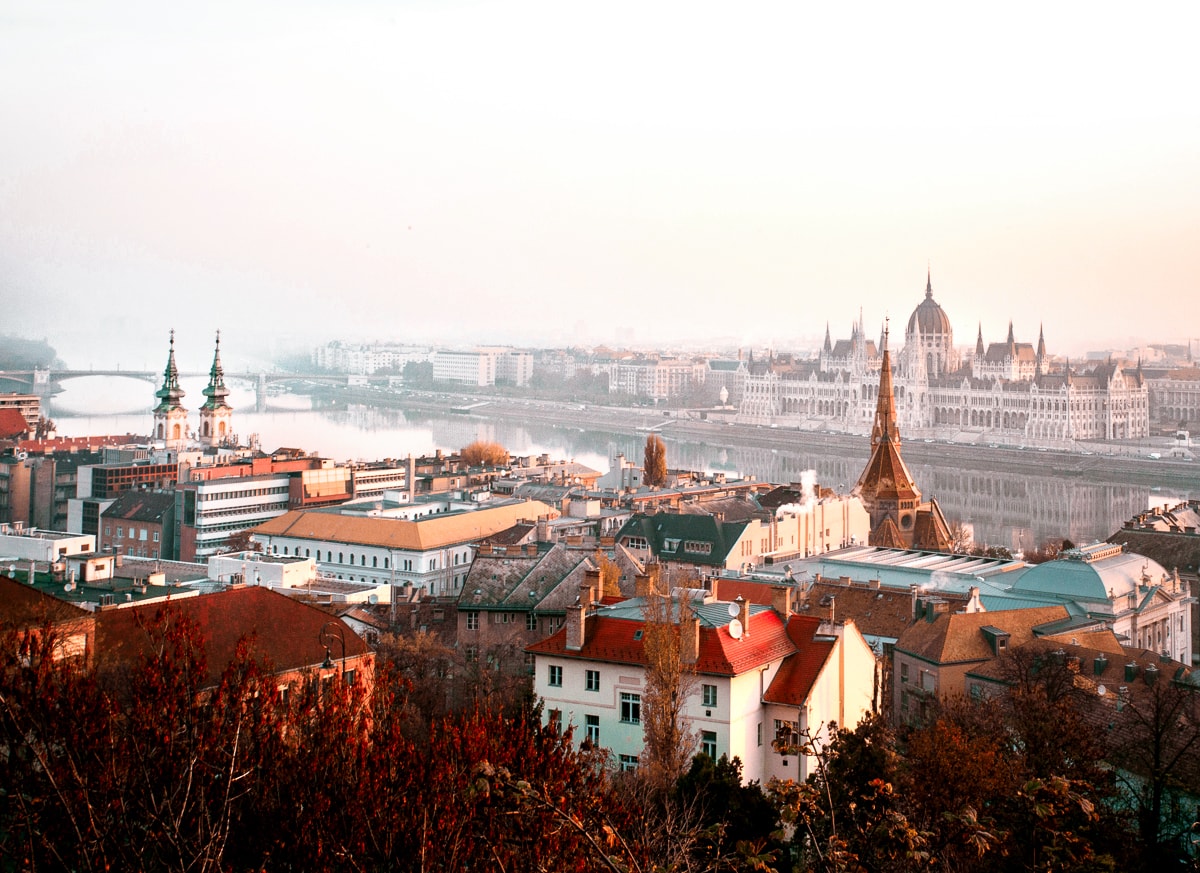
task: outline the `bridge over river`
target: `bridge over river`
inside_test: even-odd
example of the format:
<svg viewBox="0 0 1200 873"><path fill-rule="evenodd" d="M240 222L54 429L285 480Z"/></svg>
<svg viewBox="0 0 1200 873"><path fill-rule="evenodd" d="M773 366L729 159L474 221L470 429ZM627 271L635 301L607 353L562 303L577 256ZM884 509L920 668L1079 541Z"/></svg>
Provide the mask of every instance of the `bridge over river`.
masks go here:
<svg viewBox="0 0 1200 873"><path fill-rule="evenodd" d="M0 371L0 392L32 393L45 397L62 391L61 383L73 379L85 377L114 377L135 379L157 385L162 381L163 375L161 371L149 371L120 369L92 369L83 370L77 369L45 369ZM255 386L258 404L262 404L266 399L268 385L273 382L302 381L313 383L345 384L347 376L324 373L247 372L233 372L225 371L225 379L249 382ZM203 378L209 375L208 370L200 372L181 372L179 376L187 378Z"/></svg>

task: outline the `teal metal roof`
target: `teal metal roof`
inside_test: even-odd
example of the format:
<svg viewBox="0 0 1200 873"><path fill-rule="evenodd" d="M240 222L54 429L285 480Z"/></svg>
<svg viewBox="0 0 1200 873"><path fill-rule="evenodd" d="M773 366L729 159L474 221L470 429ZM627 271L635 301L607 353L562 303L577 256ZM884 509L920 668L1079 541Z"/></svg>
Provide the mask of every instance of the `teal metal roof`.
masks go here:
<svg viewBox="0 0 1200 873"><path fill-rule="evenodd" d="M868 547L850 547L791 564L794 576L804 571L834 579L846 576L862 582L878 579L882 586L907 589L913 585L926 589L939 589L966 595L971 587L979 587L982 595L1006 591L1025 567L1022 562L941 553Z"/></svg>
<svg viewBox="0 0 1200 873"><path fill-rule="evenodd" d="M1092 560L1069 558L1051 561L1032 567L1018 578L1011 588L1014 593L1034 596L1047 595L1057 598L1101 602L1135 593L1141 588L1161 584L1167 572L1156 562L1143 556L1130 553L1121 553L1114 556Z"/></svg>
<svg viewBox="0 0 1200 873"><path fill-rule="evenodd" d="M716 628L727 626L732 618L729 609L730 601L716 601L709 603L700 603L692 601L691 607L702 627ZM632 598L616 604L600 608L596 614L612 618L639 621L646 620L646 600L642 598ZM770 606L752 603L748 606L750 614L754 615L770 611ZM670 602L672 610L671 621L678 622L678 600L673 598Z"/></svg>

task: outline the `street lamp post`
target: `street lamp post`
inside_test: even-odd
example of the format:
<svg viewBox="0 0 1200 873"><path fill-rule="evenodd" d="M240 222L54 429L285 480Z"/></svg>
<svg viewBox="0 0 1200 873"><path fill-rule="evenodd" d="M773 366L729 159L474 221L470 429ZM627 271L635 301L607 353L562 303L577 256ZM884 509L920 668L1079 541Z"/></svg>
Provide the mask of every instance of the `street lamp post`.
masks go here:
<svg viewBox="0 0 1200 873"><path fill-rule="evenodd" d="M330 645L334 637L341 643L341 656L339 660L340 668L340 673L343 677L345 672L346 644L342 625L339 621L329 620L321 628L319 634L319 642L325 646L325 658L321 666L325 670L333 667L334 663L331 657Z"/></svg>

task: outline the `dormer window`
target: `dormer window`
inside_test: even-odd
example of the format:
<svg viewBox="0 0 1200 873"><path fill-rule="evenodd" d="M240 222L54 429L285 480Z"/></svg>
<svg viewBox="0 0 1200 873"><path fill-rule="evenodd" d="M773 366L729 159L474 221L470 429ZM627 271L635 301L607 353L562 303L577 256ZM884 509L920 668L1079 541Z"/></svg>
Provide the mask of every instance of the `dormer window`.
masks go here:
<svg viewBox="0 0 1200 873"><path fill-rule="evenodd" d="M980 629L989 643L995 656L999 657L1006 653L1010 634L1002 629L992 626L985 626Z"/></svg>

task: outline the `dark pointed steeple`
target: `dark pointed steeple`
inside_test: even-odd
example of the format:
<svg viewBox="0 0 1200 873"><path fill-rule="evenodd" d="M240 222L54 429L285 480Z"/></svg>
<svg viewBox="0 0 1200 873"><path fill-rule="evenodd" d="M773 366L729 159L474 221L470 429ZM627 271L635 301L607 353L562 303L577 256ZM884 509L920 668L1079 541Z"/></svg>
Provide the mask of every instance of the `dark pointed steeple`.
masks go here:
<svg viewBox="0 0 1200 873"><path fill-rule="evenodd" d="M219 329L216 334L215 352L208 385L202 392L206 399L202 407L204 409L213 410L229 408L226 399L229 393L224 381L223 369L220 358L220 334Z"/></svg>
<svg viewBox="0 0 1200 873"><path fill-rule="evenodd" d="M1046 354L1044 336L1044 326L1039 324L1039 338L1036 352L1038 359L1044 359Z"/></svg>
<svg viewBox="0 0 1200 873"><path fill-rule="evenodd" d="M827 323L823 350L827 353L832 352L832 345L829 321Z"/></svg>
<svg viewBox="0 0 1200 873"><path fill-rule="evenodd" d="M885 327L876 413L871 436L871 455L858 481L853 493L860 496L871 519L871 544L886 542L892 545L909 545L912 541L912 533L920 492L900 453L900 441L889 350L887 346L888 332Z"/></svg>
<svg viewBox="0 0 1200 873"><path fill-rule="evenodd" d="M977 357L983 358L985 354L985 349L982 334L982 327L980 321L978 331L976 349L975 353Z"/></svg>
<svg viewBox="0 0 1200 873"><path fill-rule="evenodd" d="M154 394L160 401L153 412L164 413L181 408L181 401L185 394L179 383L179 376L174 353L174 331L173 328L170 332L170 343L168 361L164 371L164 379L162 387Z"/></svg>
<svg viewBox="0 0 1200 873"><path fill-rule="evenodd" d="M933 295L931 283L931 267L927 267L927 285L925 291L925 295L927 300L931 300Z"/></svg>
<svg viewBox="0 0 1200 873"><path fill-rule="evenodd" d="M899 434L896 416L893 381L888 344L888 330L885 324L882 345L882 361L877 406L871 440L873 450L880 442L899 443Z"/></svg>
<svg viewBox="0 0 1200 873"><path fill-rule="evenodd" d="M1012 321L1010 319L1008 327L1008 333L1006 342L1011 349L1015 344L1015 338Z"/></svg>

